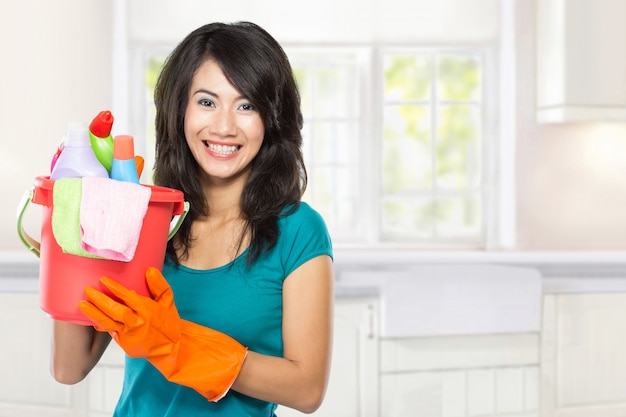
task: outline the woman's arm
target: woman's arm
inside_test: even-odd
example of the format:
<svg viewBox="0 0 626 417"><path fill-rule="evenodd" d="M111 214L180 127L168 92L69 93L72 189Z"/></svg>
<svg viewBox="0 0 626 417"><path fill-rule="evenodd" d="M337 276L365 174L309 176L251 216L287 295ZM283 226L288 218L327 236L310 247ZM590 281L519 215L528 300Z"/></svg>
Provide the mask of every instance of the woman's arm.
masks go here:
<svg viewBox="0 0 626 417"><path fill-rule="evenodd" d="M287 277L283 286L283 328L284 358L278 358L249 351L232 389L252 397L284 405L308 413L315 411L320 405L324 397L330 369L332 342L333 299L333 271L330 257L324 255L315 258L303 264Z"/></svg>
<svg viewBox="0 0 626 417"><path fill-rule="evenodd" d="M108 333L96 331L92 326L86 326L55 320L53 326L51 372L56 381L66 384L74 384L84 379L97 363L103 354L111 339Z"/></svg>

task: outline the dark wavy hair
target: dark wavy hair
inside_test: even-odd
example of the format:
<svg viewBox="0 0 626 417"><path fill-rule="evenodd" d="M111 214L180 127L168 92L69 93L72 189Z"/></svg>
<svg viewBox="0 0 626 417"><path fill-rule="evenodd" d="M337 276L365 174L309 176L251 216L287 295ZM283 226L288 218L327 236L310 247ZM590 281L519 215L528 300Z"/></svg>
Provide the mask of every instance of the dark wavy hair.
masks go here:
<svg viewBox="0 0 626 417"><path fill-rule="evenodd" d="M232 85L255 106L262 119L264 127L264 139L258 154L251 163L251 172L243 189L240 204L246 223L238 245L240 249L246 236L251 238L246 260L248 267L264 252L274 247L278 238L278 217L289 209L297 207L306 187L307 177L303 159L301 130L303 122L300 106L300 97L291 66L283 49L273 37L258 25L248 22L238 22L233 24L217 23L207 24L191 32L169 55L160 74L155 88L156 122L156 157L154 173L155 184L181 190L190 205L190 210L175 238L168 243L167 252L177 265L187 256L192 245L191 224L200 217L209 215L209 207L199 181L198 166L187 145L184 133L184 118L193 76L200 65L210 58L216 62Z"/></svg>

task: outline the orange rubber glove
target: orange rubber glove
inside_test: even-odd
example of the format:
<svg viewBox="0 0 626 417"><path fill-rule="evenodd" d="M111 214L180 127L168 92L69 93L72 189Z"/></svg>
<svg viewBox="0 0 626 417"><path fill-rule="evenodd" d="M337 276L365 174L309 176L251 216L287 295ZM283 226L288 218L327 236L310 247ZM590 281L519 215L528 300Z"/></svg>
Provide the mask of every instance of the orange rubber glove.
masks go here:
<svg viewBox="0 0 626 417"><path fill-rule="evenodd" d="M147 268L146 279L152 298L138 295L135 291L129 289L109 278L105 277L100 280L121 302L116 301L96 289L89 287L84 290L89 301L84 300L79 303L79 309L93 321L96 330L108 332L130 357L144 357L157 368L168 380L194 389L211 401L218 401L227 393L240 371L247 349L228 335L180 318L175 305L171 288L159 270L155 268Z"/></svg>

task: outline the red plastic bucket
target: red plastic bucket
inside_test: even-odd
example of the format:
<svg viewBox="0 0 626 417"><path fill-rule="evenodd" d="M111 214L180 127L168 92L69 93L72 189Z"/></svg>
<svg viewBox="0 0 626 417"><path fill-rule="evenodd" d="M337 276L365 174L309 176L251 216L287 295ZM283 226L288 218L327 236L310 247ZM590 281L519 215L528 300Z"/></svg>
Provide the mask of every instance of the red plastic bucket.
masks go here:
<svg viewBox="0 0 626 417"><path fill-rule="evenodd" d="M92 324L78 309L78 302L84 298L84 287L91 286L109 294L99 281L102 276L107 276L142 295L149 295L145 280L145 271L150 266L162 269L167 242L176 232L188 210L188 206L181 191L159 186L143 185L151 188L151 195L133 260L129 262L91 258L65 253L57 243L52 230L53 189L54 181L46 177L37 177L34 182L34 187L24 198L18 211L18 233L26 246L40 257L39 290L41 308L54 319L86 325ZM31 201L43 207L40 245L26 233L20 223L26 208Z"/></svg>

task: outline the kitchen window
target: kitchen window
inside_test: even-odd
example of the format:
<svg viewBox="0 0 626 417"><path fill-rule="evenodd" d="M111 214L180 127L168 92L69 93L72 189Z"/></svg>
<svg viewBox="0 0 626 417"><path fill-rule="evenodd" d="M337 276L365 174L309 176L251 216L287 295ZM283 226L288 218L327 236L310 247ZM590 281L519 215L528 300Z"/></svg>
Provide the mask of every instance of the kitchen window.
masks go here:
<svg viewBox="0 0 626 417"><path fill-rule="evenodd" d="M382 64L381 118L382 127L376 140L382 144L381 186L377 203L380 207L380 241L397 242L452 245L457 244L480 245L484 240L483 200L487 197L482 174L483 136L483 67L481 55L475 51L417 50L413 51L385 51L381 54Z"/></svg>
<svg viewBox="0 0 626 417"><path fill-rule="evenodd" d="M490 196L484 172L488 140L485 136L485 71L484 55L481 49L343 49L309 50L300 48L287 50L300 87L303 101L305 153L310 182L305 199L323 214L336 245L379 247L486 247L486 214Z"/></svg>
<svg viewBox="0 0 626 417"><path fill-rule="evenodd" d="M286 47L301 92L304 127L303 131L305 160L309 176L309 185L304 198L324 216L336 247L484 248L488 245L489 213L497 197L489 175L492 156L494 126L489 126L489 85L492 80L485 51L479 48L452 49L446 48ZM165 55L153 54L145 63L145 124L147 148L146 164L153 163L154 135L154 110L151 93Z"/></svg>

